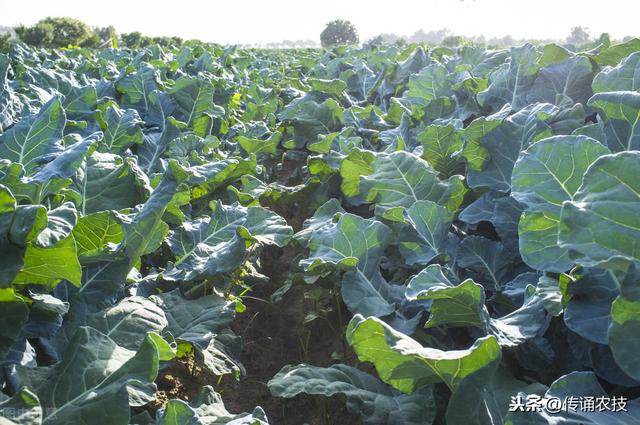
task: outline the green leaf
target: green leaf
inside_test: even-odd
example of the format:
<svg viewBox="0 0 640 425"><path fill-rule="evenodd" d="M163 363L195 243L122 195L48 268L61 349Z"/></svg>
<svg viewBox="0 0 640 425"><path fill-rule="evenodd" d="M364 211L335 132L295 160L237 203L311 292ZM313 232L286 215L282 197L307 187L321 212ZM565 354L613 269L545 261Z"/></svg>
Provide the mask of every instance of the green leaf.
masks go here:
<svg viewBox="0 0 640 425"><path fill-rule="evenodd" d="M427 107L433 102L440 98L447 98L452 95L451 84L448 77L448 73L445 67L437 63L433 63L423 68L419 73L411 75L407 85L408 89L404 96L408 99L414 110L411 115L416 113L414 108L423 108Z"/></svg>
<svg viewBox="0 0 640 425"><path fill-rule="evenodd" d="M158 91L152 91L149 95L150 110L146 120L147 124L152 124L158 127L157 131L145 132L144 137L143 144L138 147L138 162L141 168L149 175L153 172L161 169L160 164L160 160L171 142L180 135L180 129L187 126L186 124L178 121L170 115L175 110L175 106L172 101L166 93Z"/></svg>
<svg viewBox="0 0 640 425"><path fill-rule="evenodd" d="M45 414L43 425L59 425L72 423L82 425L94 424L127 425L130 417L130 406L140 406L151 401L155 388L153 381L157 378L159 357L158 347L152 338L146 338L136 353L117 346L109 337L94 329L87 327L80 327L65 351L60 362L51 367L33 369L19 368L19 374L26 384L37 394ZM110 415L103 415L106 410Z"/></svg>
<svg viewBox="0 0 640 425"><path fill-rule="evenodd" d="M318 229L313 233L309 241L310 257L299 262L308 273L319 274L335 269L351 270L358 269L367 277L371 277L378 269L381 256L384 250L391 243L392 233L387 226L375 220L368 220L352 214L342 214L338 222L331 226L325 226Z"/></svg>
<svg viewBox="0 0 640 425"><path fill-rule="evenodd" d="M554 64L540 70L528 96L528 103L549 103L560 106L562 105L571 106L577 103L585 104L592 95L591 85L593 78L593 72L591 63L589 58L577 56L569 58L562 62Z"/></svg>
<svg viewBox="0 0 640 425"><path fill-rule="evenodd" d="M122 93L122 105L136 109L141 115L145 116L150 107L150 93L158 89L158 78L157 71L152 68L149 64L141 63L136 71L119 79L115 87L118 93Z"/></svg>
<svg viewBox="0 0 640 425"><path fill-rule="evenodd" d="M588 105L594 107L598 112L604 125L606 143L613 153L628 150L640 150L640 93L629 91L621 91L617 92L609 92L597 93L589 100Z"/></svg>
<svg viewBox="0 0 640 425"><path fill-rule="evenodd" d="M606 67L596 75L593 81L592 85L594 93L621 91L640 91L640 52L636 52L625 58L616 67Z"/></svg>
<svg viewBox="0 0 640 425"><path fill-rule="evenodd" d="M297 99L288 104L281 112L279 117L283 124L293 126L294 144L292 147L302 147L312 142L316 142L319 135L331 133L340 129L343 121L343 111L339 104L333 99L327 99L320 103L315 101L310 94L302 98Z"/></svg>
<svg viewBox="0 0 640 425"><path fill-rule="evenodd" d="M121 220L114 211L104 211L91 214L79 218L77 223L73 230L73 235L75 239L80 262L84 264L91 262L100 261L107 259L115 252L117 245L123 242L124 238L123 225Z"/></svg>
<svg viewBox="0 0 640 425"><path fill-rule="evenodd" d="M498 366L499 359L489 364L479 371L464 379L457 390L452 395L446 408L446 420L448 425L492 425L498 423L503 424L509 409L509 404L511 397L520 392L542 392L547 388L541 384L533 384L529 385L516 379L507 372Z"/></svg>
<svg viewBox="0 0 640 425"><path fill-rule="evenodd" d="M271 154L275 155L281 139L282 133L278 132L274 132L270 137L265 140L260 139L256 138L250 138L243 136L238 136L238 142L245 151L250 154Z"/></svg>
<svg viewBox="0 0 640 425"><path fill-rule="evenodd" d="M15 293L14 289L8 288L0 288L0 361L4 360L7 353L10 348L18 339L23 327L27 322L29 318L29 307L24 298Z"/></svg>
<svg viewBox="0 0 640 425"><path fill-rule="evenodd" d="M401 254L405 257L405 261L408 265L423 264L427 264L440 254L444 253L450 227L453 220L453 214L445 208L431 201L418 201L411 206L407 211L407 220L410 225L402 229L398 235L397 241Z"/></svg>
<svg viewBox="0 0 640 425"><path fill-rule="evenodd" d="M168 226L162 219L164 213L177 192L180 185L185 182L188 177L187 173L174 162L170 162L159 184L154 190L151 196L138 212L124 227L125 235L125 243L124 252L129 259L131 266L135 264L141 256L156 250L163 241L169 230Z"/></svg>
<svg viewBox="0 0 640 425"><path fill-rule="evenodd" d="M25 179L30 185L31 190L33 188L40 199L35 196L30 197L31 202L37 202L51 194L57 194L72 183L71 179L84 163L86 157L94 151L95 144L103 136L99 132L91 135L85 139L75 143L68 147L63 151L52 161L48 163L32 176Z"/></svg>
<svg viewBox="0 0 640 425"><path fill-rule="evenodd" d="M332 79L330 80L314 78L309 78L307 82L311 87L313 91L324 93L335 96L337 98L341 98L343 92L347 87L347 83L340 79Z"/></svg>
<svg viewBox="0 0 640 425"><path fill-rule="evenodd" d="M323 368L303 364L295 366L285 366L268 383L269 389L273 395L280 397L291 398L301 394L323 395L329 397L342 393L346 398L347 408L351 413L360 415L365 425L418 425L429 424L434 420L436 409L431 387L426 387L409 395L404 394L386 385L372 376L352 367L340 364L334 365L328 368Z"/></svg>
<svg viewBox="0 0 640 425"><path fill-rule="evenodd" d="M571 282L566 290L571 299L567 302L563 318L567 327L587 340L604 345L608 344L608 332L611 324L612 304L619 292L616 286L616 282L606 271L597 269L586 269L583 273L574 277L575 281Z"/></svg>
<svg viewBox="0 0 640 425"><path fill-rule="evenodd" d="M410 394L421 387L443 381L451 390L455 390L464 378L471 375L499 357L502 353L494 336L479 338L469 349L463 350L443 351L432 348L424 347L414 340L376 318L366 318L356 314L349 325L347 331L347 340L361 360L373 363L381 379L401 391Z"/></svg>
<svg viewBox="0 0 640 425"><path fill-rule="evenodd" d="M14 91L9 84L8 74L11 69L9 56L0 53L0 134L12 125L15 119L19 116L22 106Z"/></svg>
<svg viewBox="0 0 640 425"><path fill-rule="evenodd" d="M350 151L346 158L343 159L340 164L340 174L342 178L341 189L343 194L349 197L354 197L360 194L360 180L361 176L367 176L374 172L373 164L376 158L376 154L374 152L363 150L357 148Z"/></svg>
<svg viewBox="0 0 640 425"><path fill-rule="evenodd" d="M608 47L597 53L594 57L595 61L600 65L605 65L614 66L618 65L621 60L633 53L640 51L640 39L634 38L625 42Z"/></svg>
<svg viewBox="0 0 640 425"><path fill-rule="evenodd" d="M181 121L185 122L189 128L192 128L196 134L203 137L209 134L212 126L211 121L213 117L224 117L225 109L213 103L214 87L211 82L202 77L183 76L176 81L174 85L168 92L169 96L173 99L176 105L175 116Z"/></svg>
<svg viewBox="0 0 640 425"><path fill-rule="evenodd" d="M623 297L619 297L612 303L611 314L612 322L609 332L609 343L617 363L625 373L635 379L640 379L640 368L637 363L637 350L640 349L640 340L637 335L640 335L640 320L637 319L640 314L640 301L633 300L629 300Z"/></svg>
<svg viewBox="0 0 640 425"><path fill-rule="evenodd" d="M453 124L441 125L437 125L433 124L425 128L425 130L417 134L417 139L423 147L423 152L421 156L425 160L442 176L446 178L458 173L461 163L460 158L453 155L462 149L463 145L461 134L458 129Z"/></svg>
<svg viewBox="0 0 640 425"><path fill-rule="evenodd" d="M582 177L591 164L600 157L611 152L596 140L583 136L556 136L539 141L521 154L514 167L511 183L513 197L528 207L521 217L519 227L519 247L522 258L532 268L546 271L561 272L569 269L573 263L567 249L558 247L558 236L561 210L563 202L572 200L582 182Z"/></svg>
<svg viewBox="0 0 640 425"><path fill-rule="evenodd" d="M75 177L73 188L82 196L78 210L82 215L108 210L120 210L133 207L145 201L151 190L148 180L144 174L137 166L133 158L123 159L117 155L96 152L87 158L85 166L81 167Z"/></svg>
<svg viewBox="0 0 640 425"><path fill-rule="evenodd" d="M559 237L559 246L574 251L578 254L576 262L588 267L621 267L625 264L640 261L640 250L637 241L640 236L640 216L636 213L640 208L640 182L636 177L640 171L640 152L622 152L614 155L606 155L601 157L590 166L584 176L583 182L571 201L564 202L562 210Z"/></svg>
<svg viewBox="0 0 640 425"><path fill-rule="evenodd" d="M245 260L246 250L245 241L254 241L266 245L285 246L292 237L293 232L284 219L272 212L261 207L243 207L237 203L227 206L217 201L211 216L184 223L171 237L168 243L177 260L172 268L164 276L173 280L192 280L212 277L219 273L229 272L240 266Z"/></svg>
<svg viewBox="0 0 640 425"><path fill-rule="evenodd" d="M108 106L104 111L99 113L97 118L104 133L104 138L99 145L98 150L102 152L113 153L118 153L134 145L143 143L143 135L141 127L143 123L135 109L121 109L114 103Z"/></svg>
<svg viewBox="0 0 640 425"><path fill-rule="evenodd" d="M77 213L75 207L71 202L67 202L57 208L50 211L46 214L47 225L38 235L34 242L34 244L40 247L51 247L55 245L63 239L69 237L77 222Z"/></svg>
<svg viewBox="0 0 640 425"><path fill-rule="evenodd" d="M254 155L251 159L229 158L223 160L207 162L207 164L195 166L189 168L190 177L189 182L191 188L192 199L197 199L209 196L216 190L228 184L244 175L252 174L256 174L257 161Z"/></svg>
<svg viewBox="0 0 640 425"><path fill-rule="evenodd" d="M111 338L118 346L132 350L136 350L143 342L147 336L147 332L161 333L168 324L165 314L161 308L151 300L136 296L126 298L113 306L97 313L88 318L86 325L103 333Z"/></svg>
<svg viewBox="0 0 640 425"><path fill-rule="evenodd" d="M228 327L235 317L235 302L227 300L217 295L206 296L191 300L183 297L178 289L169 292L151 296L149 300L154 303L165 313L168 323L167 329L176 338L205 347L211 339Z"/></svg>
<svg viewBox="0 0 640 425"><path fill-rule="evenodd" d="M505 245L497 241L492 241L486 238L474 235L466 238L459 244L456 256L456 264L461 267L470 269L482 277L481 282L486 282L489 287L494 290L498 290L510 275L512 264L515 258L515 253L510 251Z"/></svg>
<svg viewBox="0 0 640 425"><path fill-rule="evenodd" d="M463 153L470 166L467 175L468 185L473 188L488 187L499 192L508 192L510 188L511 176L514 165L521 152L540 139L553 135L548 123L553 115L559 112L558 108L549 104L535 104L530 105L503 121L498 125L490 124L492 129L485 133L486 126L479 126L478 131L480 137L474 134L467 134L468 141Z"/></svg>
<svg viewBox="0 0 640 425"><path fill-rule="evenodd" d="M509 63L504 63L494 70L490 77L490 83L488 89L478 94L478 101L480 105L494 112L501 109L506 104L510 104L514 111L522 109L528 105L527 96L530 92L537 75L539 67L536 49L530 44L526 44L520 47L511 47L511 59Z"/></svg>
<svg viewBox="0 0 640 425"><path fill-rule="evenodd" d="M54 154L59 153L62 149L61 141L66 121L65 113L59 98L55 97L42 107L37 115L29 115L5 132L0 135L0 157L21 164L24 168L26 173L30 174Z"/></svg>
<svg viewBox="0 0 640 425"><path fill-rule="evenodd" d="M395 221L404 221L401 217L405 209L411 207L416 201L429 200L443 206L454 212L461 204L465 191L461 176L454 176L444 181L439 180L435 171L423 160L407 152L400 151L389 154L377 154L373 166L373 173L360 177L360 191L368 202L376 203L376 215Z"/></svg>
<svg viewBox="0 0 640 425"><path fill-rule="evenodd" d="M317 209L313 215L313 216L305 220L303 224L303 229L294 235L294 239L307 244L312 235L317 232L320 228L333 226L334 222L333 222L335 215L345 213L345 211L342 207L339 200L332 198Z"/></svg>
<svg viewBox="0 0 640 425"><path fill-rule="evenodd" d="M56 285L60 280L64 279L79 287L81 283L82 272L76 252L76 243L71 235L52 246L44 248L31 243L27 248L24 257L24 264L14 279L13 283L22 285L33 284L46 285L52 287Z"/></svg>

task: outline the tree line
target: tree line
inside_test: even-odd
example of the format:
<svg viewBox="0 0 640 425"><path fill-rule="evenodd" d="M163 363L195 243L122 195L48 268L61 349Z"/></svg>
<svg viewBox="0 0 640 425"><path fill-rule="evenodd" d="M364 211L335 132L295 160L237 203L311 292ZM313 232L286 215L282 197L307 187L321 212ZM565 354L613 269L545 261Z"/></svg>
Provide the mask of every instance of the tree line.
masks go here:
<svg viewBox="0 0 640 425"><path fill-rule="evenodd" d="M118 34L113 26L99 27L92 27L77 19L66 17L47 17L30 26L21 25L12 29L21 42L38 47L49 48L63 48L71 46L76 46L93 48L110 47L125 47L133 49L155 44L163 46L180 46L184 42L183 38L172 36L152 37L146 36L138 32L134 32ZM11 35L8 31L0 36L0 46L8 41Z"/></svg>
<svg viewBox="0 0 640 425"><path fill-rule="evenodd" d="M174 36L149 37L137 32L133 32L118 34L113 26L99 27L92 27L77 19L66 17L48 17L31 26L20 26L10 29L2 26L0 33L0 50L7 49L12 30L22 42L38 47L51 48L60 48L75 46L95 48L112 47L121 47L135 49L153 45L180 47L184 42L183 38ZM577 46L596 41L587 27L578 26L572 28L565 40L541 39L537 40L517 39L509 35L487 39L483 36L472 37L453 34L449 29L432 30L427 32L421 29L409 36L401 36L391 33L384 33L366 41L404 44L409 43L421 43L453 47L468 44L495 46L509 46L523 44L527 42L538 44L554 42L563 42ZM359 44L360 40L357 29L354 24L346 20L337 19L328 23L320 35L320 42L323 47L344 44ZM305 40L266 44L266 48L316 47L315 41Z"/></svg>

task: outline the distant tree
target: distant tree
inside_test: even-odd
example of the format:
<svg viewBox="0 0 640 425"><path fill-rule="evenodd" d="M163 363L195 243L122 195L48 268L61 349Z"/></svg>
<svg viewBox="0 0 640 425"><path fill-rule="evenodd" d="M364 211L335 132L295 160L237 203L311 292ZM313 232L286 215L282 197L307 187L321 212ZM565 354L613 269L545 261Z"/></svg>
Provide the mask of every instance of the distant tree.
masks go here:
<svg viewBox="0 0 640 425"><path fill-rule="evenodd" d="M11 34L7 32L7 33L0 34L0 52L4 53L8 51L9 47L9 39L11 38Z"/></svg>
<svg viewBox="0 0 640 425"><path fill-rule="evenodd" d="M72 18L64 17L48 17L29 27L20 26L15 29L18 36L23 42L40 47L57 48L66 47L70 45L90 45L93 41L93 32L90 27L83 22Z"/></svg>
<svg viewBox="0 0 640 425"><path fill-rule="evenodd" d="M572 27L569 37L567 37L567 42L573 44L583 44L589 41L590 37L590 32L588 28L580 26Z"/></svg>
<svg viewBox="0 0 640 425"><path fill-rule="evenodd" d="M453 35L449 35L443 39L441 43L443 46L452 47L456 47L463 43L463 37L461 36Z"/></svg>
<svg viewBox="0 0 640 425"><path fill-rule="evenodd" d="M123 47L134 49L138 48L142 46L144 36L140 32L136 32L126 33L120 35L120 40Z"/></svg>
<svg viewBox="0 0 640 425"><path fill-rule="evenodd" d="M151 43L147 44L157 44L163 47L168 47L172 46L179 47L183 44L183 39L179 37L174 37L163 36L159 37L155 37L151 39ZM143 46L145 44L143 38Z"/></svg>
<svg viewBox="0 0 640 425"><path fill-rule="evenodd" d="M346 20L335 20L330 22L329 22L322 32L320 36L322 47L326 48L334 45L345 44L359 44L359 39L357 31L354 25L350 22Z"/></svg>
<svg viewBox="0 0 640 425"><path fill-rule="evenodd" d="M411 43L425 43L437 45L442 43L442 42L446 37L451 35L451 31L445 28L438 30L434 30L427 32L421 29L417 31L406 40Z"/></svg>
<svg viewBox="0 0 640 425"><path fill-rule="evenodd" d="M499 44L505 46L512 46L516 44L516 43L514 39L511 35L508 34L499 39Z"/></svg>
<svg viewBox="0 0 640 425"><path fill-rule="evenodd" d="M117 32L113 26L108 26L106 27L97 27L93 29L94 37L98 38L97 39L97 47L104 47L112 45L113 40L117 40Z"/></svg>
<svg viewBox="0 0 640 425"><path fill-rule="evenodd" d="M22 26L15 27L15 32L20 40L27 44L39 47L50 47L52 42L54 29L52 25L44 23L39 23L30 27Z"/></svg>

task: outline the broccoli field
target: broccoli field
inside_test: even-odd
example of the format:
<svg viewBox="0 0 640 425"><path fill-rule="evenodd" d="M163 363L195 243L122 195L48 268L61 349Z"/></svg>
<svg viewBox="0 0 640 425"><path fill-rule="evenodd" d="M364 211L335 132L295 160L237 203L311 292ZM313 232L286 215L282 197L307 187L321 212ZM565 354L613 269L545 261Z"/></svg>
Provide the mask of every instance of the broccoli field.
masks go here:
<svg viewBox="0 0 640 425"><path fill-rule="evenodd" d="M180 48L37 49L15 42L0 62L0 425L180 425L184 424L275 425L447 425L640 424L640 39L612 45L605 37L595 49L577 52L556 44L492 50L470 45L456 48L368 43L360 47L278 50L246 49L191 42Z"/></svg>

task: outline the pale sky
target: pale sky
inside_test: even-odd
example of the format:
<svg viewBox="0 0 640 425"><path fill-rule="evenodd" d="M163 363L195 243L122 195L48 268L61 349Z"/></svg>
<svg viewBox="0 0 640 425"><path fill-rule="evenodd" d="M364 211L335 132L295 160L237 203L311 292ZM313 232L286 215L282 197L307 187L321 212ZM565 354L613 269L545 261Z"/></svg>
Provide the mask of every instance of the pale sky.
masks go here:
<svg viewBox="0 0 640 425"><path fill-rule="evenodd" d="M278 0L235 0L231 1L197 0L157 1L145 0L109 0L105 2L74 0L0 0L0 25L32 24L45 16L71 16L94 26L114 25L119 32L139 31L147 35L176 35L186 39L193 38L225 44L230 43L252 44L290 40L316 40L327 22L335 18L347 19L356 24L362 41L385 31L407 36L422 28L426 32L447 27L455 34L470 35L483 35L488 38L509 34L516 38L566 38L571 26L588 26L595 35L608 31L615 39L629 35L640 36L640 0L382 0L318 0L310 1Z"/></svg>

